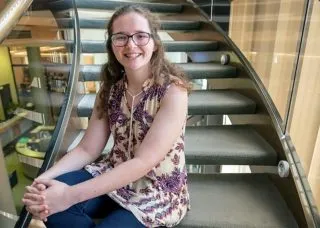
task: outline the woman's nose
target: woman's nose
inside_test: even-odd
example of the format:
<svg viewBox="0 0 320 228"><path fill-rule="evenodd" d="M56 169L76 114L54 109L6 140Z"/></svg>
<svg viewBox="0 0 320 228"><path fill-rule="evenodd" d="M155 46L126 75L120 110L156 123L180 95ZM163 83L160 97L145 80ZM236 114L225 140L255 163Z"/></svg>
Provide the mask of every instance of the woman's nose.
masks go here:
<svg viewBox="0 0 320 228"><path fill-rule="evenodd" d="M133 40L133 37L129 37L127 42L126 46L130 47L134 47L137 46Z"/></svg>

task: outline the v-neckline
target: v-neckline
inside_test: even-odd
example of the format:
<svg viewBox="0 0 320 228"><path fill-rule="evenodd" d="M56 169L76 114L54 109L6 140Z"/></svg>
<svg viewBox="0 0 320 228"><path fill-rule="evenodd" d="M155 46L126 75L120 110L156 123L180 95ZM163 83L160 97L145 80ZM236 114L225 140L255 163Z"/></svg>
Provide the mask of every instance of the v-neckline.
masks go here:
<svg viewBox="0 0 320 228"><path fill-rule="evenodd" d="M145 91L142 91L141 96L139 95L140 96L139 100L135 106L134 104L131 111L131 107L127 98L126 90L124 90L123 94L124 100L125 105L129 112L130 115L132 111L134 113L136 109L141 103L142 101L143 103L143 99L145 95Z"/></svg>
<svg viewBox="0 0 320 228"><path fill-rule="evenodd" d="M139 100L136 105L134 105L131 111L131 107L128 101L126 91L128 87L126 75L124 75L123 84L123 96L125 100L124 101L125 105L129 112L130 115L132 111L134 113L136 109L140 104L142 101L143 103L143 98L145 97L147 89L148 89L154 84L154 80L153 78L149 78L145 80L142 86L141 97L140 96Z"/></svg>

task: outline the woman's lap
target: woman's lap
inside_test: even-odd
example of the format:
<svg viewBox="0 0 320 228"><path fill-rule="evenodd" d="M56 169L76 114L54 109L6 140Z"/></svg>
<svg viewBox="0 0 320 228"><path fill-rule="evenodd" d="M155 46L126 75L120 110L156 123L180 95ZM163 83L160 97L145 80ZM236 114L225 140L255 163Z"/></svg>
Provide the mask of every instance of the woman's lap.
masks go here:
<svg viewBox="0 0 320 228"><path fill-rule="evenodd" d="M104 195L79 203L62 212L57 213L48 217L48 222L45 223L48 228L53 227L97 227L101 228L106 227L144 227L135 217L131 212L121 207L108 196L107 195ZM80 170L64 174L56 178L56 180L63 182L69 185L74 185L83 182L92 178L91 174L84 170ZM97 226L96 226L91 217L96 218L103 218Z"/></svg>

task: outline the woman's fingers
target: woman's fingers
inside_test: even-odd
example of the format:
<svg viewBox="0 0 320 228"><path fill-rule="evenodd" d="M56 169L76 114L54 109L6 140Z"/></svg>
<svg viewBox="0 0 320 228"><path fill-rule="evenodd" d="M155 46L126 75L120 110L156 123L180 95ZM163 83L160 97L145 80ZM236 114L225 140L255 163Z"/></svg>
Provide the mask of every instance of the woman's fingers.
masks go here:
<svg viewBox="0 0 320 228"><path fill-rule="evenodd" d="M32 200L25 198L22 199L23 204L27 206L38 205L44 205L44 201L38 201Z"/></svg>
<svg viewBox="0 0 320 228"><path fill-rule="evenodd" d="M41 191L44 191L46 188L47 187L43 184L37 183L36 186L37 189Z"/></svg>
<svg viewBox="0 0 320 228"><path fill-rule="evenodd" d="M37 201L40 203L41 203L45 200L45 196L37 194L31 193L25 193L23 198L26 199L30 200Z"/></svg>
<svg viewBox="0 0 320 228"><path fill-rule="evenodd" d="M34 215L40 217L39 215L44 212L48 211L48 206L46 205L30 205L32 206L28 206L28 211Z"/></svg>
<svg viewBox="0 0 320 228"><path fill-rule="evenodd" d="M44 221L45 223L47 220L48 215L49 217L49 210L46 210L44 211L40 213L39 213L38 217L39 215L40 219Z"/></svg>
<svg viewBox="0 0 320 228"><path fill-rule="evenodd" d="M29 212L33 215L33 219L45 221L44 222L48 221L47 220L47 218L49 214L49 212L50 211L46 210L44 212L33 214L30 210L28 206L27 208L26 208L28 212Z"/></svg>
<svg viewBox="0 0 320 228"><path fill-rule="evenodd" d="M35 181L34 181L31 186L32 187L36 188L38 191L42 191L46 189L46 186L43 184L39 183Z"/></svg>
<svg viewBox="0 0 320 228"><path fill-rule="evenodd" d="M26 188L27 192L31 193L40 194L40 190L36 188L37 187L30 185L32 186L26 186Z"/></svg>

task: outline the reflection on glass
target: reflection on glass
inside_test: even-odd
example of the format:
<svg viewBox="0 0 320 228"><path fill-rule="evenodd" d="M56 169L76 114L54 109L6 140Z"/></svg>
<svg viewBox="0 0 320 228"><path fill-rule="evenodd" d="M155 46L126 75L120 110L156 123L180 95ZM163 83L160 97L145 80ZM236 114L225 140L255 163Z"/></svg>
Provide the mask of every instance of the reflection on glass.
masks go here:
<svg viewBox="0 0 320 228"><path fill-rule="evenodd" d="M301 35L301 27L304 15L305 1L293 0L288 0L284 1L278 0L271 1L247 0L234 0L231 4L229 35L239 48L245 55L252 65L266 87L282 118L284 121L288 108L288 102L291 93L295 67L295 63L298 53L298 46Z"/></svg>
<svg viewBox="0 0 320 228"><path fill-rule="evenodd" d="M0 137L3 154L0 154L4 159L6 169L10 182L10 186L4 186L12 190L12 200L16 213L11 210L0 201L0 210L10 214L19 215L23 206L21 200L25 190L25 186L31 184L41 166L58 119L68 83L70 66L73 56L73 29L72 20L65 14L60 14L67 23L64 28L58 23L59 19L54 17L50 10L35 10L35 6L30 6L33 10L26 13L19 22L0 47ZM11 199L11 193L7 197ZM0 11L2 6L0 2Z"/></svg>
<svg viewBox="0 0 320 228"><path fill-rule="evenodd" d="M307 20L306 32L303 41L303 51L301 54L298 65L299 78L296 83L295 98L291 108L289 130L291 137L296 148L309 181L318 210L320 209L320 91L320 50L319 46L320 26L320 1L313 1L308 15Z"/></svg>

